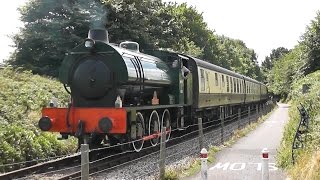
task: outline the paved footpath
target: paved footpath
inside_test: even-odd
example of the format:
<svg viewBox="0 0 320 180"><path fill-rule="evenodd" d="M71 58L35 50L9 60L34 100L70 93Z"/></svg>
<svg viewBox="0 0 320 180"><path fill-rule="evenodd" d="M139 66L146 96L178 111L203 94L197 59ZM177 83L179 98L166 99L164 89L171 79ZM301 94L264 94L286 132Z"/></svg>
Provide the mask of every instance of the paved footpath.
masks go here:
<svg viewBox="0 0 320 180"><path fill-rule="evenodd" d="M277 180L286 179L284 172L277 168L275 162L275 156L282 137L283 130L285 125L288 120L288 105L284 104L278 104L279 108L264 122L246 136L238 140L232 147L226 148L216 154L215 163L208 167L208 180L257 180L261 179L261 150L266 147L270 151L269 156L269 167L270 171L269 178L271 180ZM200 172L197 175L185 178L183 179L188 180L201 179Z"/></svg>

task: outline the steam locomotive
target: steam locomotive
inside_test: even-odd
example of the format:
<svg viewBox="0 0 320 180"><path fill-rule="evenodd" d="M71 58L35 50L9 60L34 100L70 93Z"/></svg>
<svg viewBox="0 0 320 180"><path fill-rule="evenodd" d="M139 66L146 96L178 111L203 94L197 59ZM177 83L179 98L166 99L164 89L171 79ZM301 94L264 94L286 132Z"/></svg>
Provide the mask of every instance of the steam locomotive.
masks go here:
<svg viewBox="0 0 320 180"><path fill-rule="evenodd" d="M223 115L233 115L237 110L264 103L267 99L267 89L265 85L253 79L193 57L175 52L158 50L145 50L141 54L138 43L126 41L116 45L108 42L108 32L104 29L92 29L83 43L68 52L62 63L59 74L59 79L71 96L71 101L68 107L61 108L53 106L42 109L42 117L39 121L39 126L42 131L59 132L64 139L73 136L78 138L80 143L88 143L92 146L111 145L126 142L132 142L131 147L136 151L140 151L146 141L150 141L151 145L156 146L159 142L159 134L161 127L166 127L167 138L169 139L172 129L184 130L189 125L195 123L197 117L203 117L204 123L210 119L219 117Z"/></svg>

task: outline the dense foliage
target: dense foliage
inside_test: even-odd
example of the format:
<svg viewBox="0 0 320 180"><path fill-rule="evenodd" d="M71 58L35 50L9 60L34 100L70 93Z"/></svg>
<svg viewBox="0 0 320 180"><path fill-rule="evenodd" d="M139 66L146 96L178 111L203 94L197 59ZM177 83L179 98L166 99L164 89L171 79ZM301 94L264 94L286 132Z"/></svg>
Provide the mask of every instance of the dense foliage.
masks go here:
<svg viewBox="0 0 320 180"><path fill-rule="evenodd" d="M280 167L290 169L289 174L294 179L315 179L315 180L320 178L320 155L319 157L320 149L319 145L320 143L320 103L319 105L320 97L320 70L310 74L305 77L300 79L293 82L292 89L290 93L290 97L292 98L290 112L290 122L286 125L281 145L279 151L278 150L277 162ZM300 150L297 163L293 167L291 156L291 150L293 139L297 129L299 123L300 117L297 107L301 105L300 104L304 105L310 114L310 128L308 138L306 142L304 142L305 148ZM309 93L302 94L302 84L310 84ZM313 159L317 161L313 161Z"/></svg>
<svg viewBox="0 0 320 180"><path fill-rule="evenodd" d="M262 79L262 74L258 65L257 58L257 56L254 50L247 48L244 42L240 40L235 40L224 36L220 36L218 37L219 41L218 46L220 51L219 54L217 62L223 67L230 69L234 71L261 81Z"/></svg>
<svg viewBox="0 0 320 180"><path fill-rule="evenodd" d="M21 18L25 25L20 32L13 38L17 49L7 62L15 67L22 67L35 73L56 76L61 62L66 52L81 42L86 36L89 28L97 28L106 27L109 32L111 42L119 43L124 40L130 40L139 42L141 49L158 48L165 48L195 56L210 62L249 76L257 79L261 79L261 75L254 51L248 48L242 41L218 36L211 30L207 26L203 19L202 14L198 12L194 7L190 7L186 4L164 3L160 0L148 0L144 1L136 0L59 0L55 1L39 0L30 0L25 6L20 8Z"/></svg>
<svg viewBox="0 0 320 180"><path fill-rule="evenodd" d="M301 41L293 49L289 51L284 48L278 48L273 51L265 60L262 64L262 68L264 72L269 86L269 90L275 94L279 95L283 98L286 99L291 91L293 90L292 85L295 80L303 77L308 74L316 71L320 69L320 12L318 12L314 20L307 26L306 31L301 38Z"/></svg>
<svg viewBox="0 0 320 180"><path fill-rule="evenodd" d="M75 151L75 143L70 141L58 141L55 134L41 132L37 126L37 122L40 117L40 109L46 106L52 97L58 97L62 105L68 101L68 97L60 83L54 80L34 75L30 72L20 72L8 68L6 69L0 70L0 137L1 141L0 146L0 165L18 162L38 159L65 154L72 151ZM20 164L12 166L0 166L0 171L12 169L20 166Z"/></svg>

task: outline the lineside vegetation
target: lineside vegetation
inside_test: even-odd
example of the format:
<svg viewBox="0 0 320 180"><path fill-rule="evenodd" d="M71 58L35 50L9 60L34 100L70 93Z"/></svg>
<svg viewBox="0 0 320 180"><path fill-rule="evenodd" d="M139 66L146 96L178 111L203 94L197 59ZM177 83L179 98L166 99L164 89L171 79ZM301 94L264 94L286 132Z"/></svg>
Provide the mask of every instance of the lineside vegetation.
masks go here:
<svg viewBox="0 0 320 180"><path fill-rule="evenodd" d="M17 164L9 166L1 166L1 165L40 159L75 152L76 148L76 141L71 139L67 141L58 141L56 134L41 132L37 126L37 122L40 117L42 107L47 106L52 97L56 97L60 99L60 104L64 104L68 102L68 95L59 82L54 79L42 77L37 75L33 75L30 71L19 72L19 69L6 68L4 69L0 69L0 137L1 141L0 146L0 172L6 171L20 167L24 164ZM29 165L33 163L30 161Z"/></svg>

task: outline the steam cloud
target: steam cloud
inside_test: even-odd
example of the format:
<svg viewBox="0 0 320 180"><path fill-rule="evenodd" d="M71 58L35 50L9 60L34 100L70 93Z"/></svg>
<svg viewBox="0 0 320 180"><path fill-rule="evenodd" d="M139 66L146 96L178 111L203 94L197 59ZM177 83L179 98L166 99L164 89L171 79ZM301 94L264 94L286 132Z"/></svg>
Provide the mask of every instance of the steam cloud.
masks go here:
<svg viewBox="0 0 320 180"><path fill-rule="evenodd" d="M105 28L105 26L107 22L107 11L104 7L103 4L94 0L79 0L79 4L78 4L80 12L88 16L89 17L90 25L90 29L95 28Z"/></svg>

